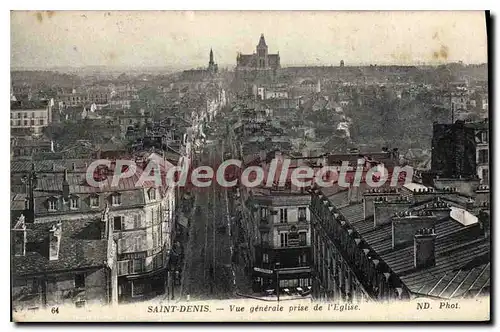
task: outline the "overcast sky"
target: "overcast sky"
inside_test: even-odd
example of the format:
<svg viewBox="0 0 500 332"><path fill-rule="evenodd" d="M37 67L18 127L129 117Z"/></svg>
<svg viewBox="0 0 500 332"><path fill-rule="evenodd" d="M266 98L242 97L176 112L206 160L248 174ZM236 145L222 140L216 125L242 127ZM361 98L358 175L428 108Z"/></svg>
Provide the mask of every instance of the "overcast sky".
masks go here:
<svg viewBox="0 0 500 332"><path fill-rule="evenodd" d="M235 66L237 52L252 53L257 45L260 34L264 33L270 53L280 52L282 65L338 65L342 58L347 65L360 64L431 64L460 61L467 63L483 63L487 61L487 42L484 12L270 12L173 12L61 11L55 12L11 12L11 67L89 66L94 65L123 66L161 66L185 68L207 66L210 47L214 50L215 60L222 66Z"/></svg>

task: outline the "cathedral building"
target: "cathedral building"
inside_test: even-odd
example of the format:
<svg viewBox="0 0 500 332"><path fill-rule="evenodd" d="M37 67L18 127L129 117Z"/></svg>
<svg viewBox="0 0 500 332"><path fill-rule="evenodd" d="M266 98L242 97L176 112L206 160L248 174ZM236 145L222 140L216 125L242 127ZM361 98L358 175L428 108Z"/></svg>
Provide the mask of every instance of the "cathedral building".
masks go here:
<svg viewBox="0 0 500 332"><path fill-rule="evenodd" d="M244 54L238 53L237 58L236 74L242 78L257 78L270 75L275 77L277 69L280 69L280 58L279 53L275 54L269 54L267 45L263 34L261 34L258 45L256 47L256 51L252 54Z"/></svg>

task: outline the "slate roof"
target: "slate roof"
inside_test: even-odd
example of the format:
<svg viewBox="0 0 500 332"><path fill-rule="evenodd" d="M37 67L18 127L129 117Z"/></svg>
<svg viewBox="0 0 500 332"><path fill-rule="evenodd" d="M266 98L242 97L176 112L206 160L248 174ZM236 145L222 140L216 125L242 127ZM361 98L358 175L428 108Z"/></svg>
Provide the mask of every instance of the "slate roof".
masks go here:
<svg viewBox="0 0 500 332"><path fill-rule="evenodd" d="M18 101L11 101L11 110L19 110L40 109L46 109L50 101L46 100L35 101L25 100L20 100Z"/></svg>
<svg viewBox="0 0 500 332"><path fill-rule="evenodd" d="M465 226L449 217L438 219L435 228L436 237L435 250L436 262L434 266L422 269L413 268L414 253L413 242L406 246L392 249L392 223L374 227L373 215L364 219L363 203L341 206L346 199L346 192L344 191L329 196L325 193L351 226L356 230L365 242L370 246L401 280L413 294L425 296L434 296L442 298L448 298L462 296L472 296L488 291L490 283L490 239L483 236L479 231L479 224ZM412 209L421 209L424 202L416 204ZM452 205L457 205L452 200L444 199Z"/></svg>
<svg viewBox="0 0 500 332"><path fill-rule="evenodd" d="M100 219L95 220L84 220L62 221L62 232L59 252L59 256L57 260L49 260L48 255L48 242L49 230L56 222L43 223L37 224L26 224L27 230L27 243L25 256L12 256L12 270L15 275L26 275L48 273L60 271L81 269L96 268L103 267L107 259L107 240L100 239Z"/></svg>
<svg viewBox="0 0 500 332"><path fill-rule="evenodd" d="M67 172L67 178L70 196L78 198L78 209L72 209L62 199L64 170L68 163L72 165L72 160L53 160L34 163L37 176L37 182L34 190L35 204L35 214L39 216L50 214L91 212L96 214L111 199L111 195L119 193L121 197L121 208L141 206L145 204L145 191L149 188L157 186L155 181L145 181L141 184L142 167L138 163L136 173L129 178L120 178L117 184L113 184L113 177L111 171L105 178L97 181L103 185L96 188L88 183L85 172L87 168L82 160L74 160L76 171L71 170ZM31 169L31 162L20 162L13 162L16 175L11 177L12 187L13 192L22 192L26 186L21 183L21 175ZM166 170L173 165L167 162L159 165L162 173L162 183L166 184L165 178ZM56 200L57 211L49 211L48 199ZM90 197L98 197L98 206L92 206ZM164 160L156 155L150 153L149 158L155 159L151 156ZM56 164L56 171L52 170L52 164ZM85 160L89 166L93 160ZM115 166L111 164L112 171ZM135 185L141 183L140 187Z"/></svg>
<svg viewBox="0 0 500 332"><path fill-rule="evenodd" d="M34 162L36 172L54 172L54 164L56 172L61 172L65 169L72 169L74 163L78 170L85 170L86 168L85 164L89 165L94 160L90 159L56 159L52 160L41 160ZM17 161L11 161L11 173L22 173L29 172L32 168L32 161L26 161L21 160Z"/></svg>

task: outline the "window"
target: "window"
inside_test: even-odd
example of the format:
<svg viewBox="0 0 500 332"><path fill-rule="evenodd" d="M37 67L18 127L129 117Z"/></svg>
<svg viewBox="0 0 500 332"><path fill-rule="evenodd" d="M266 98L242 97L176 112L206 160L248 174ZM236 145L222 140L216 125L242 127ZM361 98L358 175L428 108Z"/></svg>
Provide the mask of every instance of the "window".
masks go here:
<svg viewBox="0 0 500 332"><path fill-rule="evenodd" d="M114 193L116 194L113 194L111 198L112 198L112 205L115 206L121 205L121 195L118 193Z"/></svg>
<svg viewBox="0 0 500 332"><path fill-rule="evenodd" d="M308 278L299 278L299 286L302 287L306 287L310 285L310 279Z"/></svg>
<svg viewBox="0 0 500 332"><path fill-rule="evenodd" d="M156 188L151 188L148 192L149 201L150 200L156 200Z"/></svg>
<svg viewBox="0 0 500 332"><path fill-rule="evenodd" d="M70 198L70 209L78 209L78 199L77 197L74 197Z"/></svg>
<svg viewBox="0 0 500 332"><path fill-rule="evenodd" d="M19 118L17 119L21 118L21 113L16 113L16 118Z"/></svg>
<svg viewBox="0 0 500 332"><path fill-rule="evenodd" d="M138 273L143 272L145 263L145 259L143 258L139 258L141 259L134 259L133 264L133 271L134 273Z"/></svg>
<svg viewBox="0 0 500 332"><path fill-rule="evenodd" d="M142 219L140 214L136 214L135 216L134 214L134 228L140 228L144 227L142 225Z"/></svg>
<svg viewBox="0 0 500 332"><path fill-rule="evenodd" d="M264 244L268 244L269 240L269 233L267 232L262 232L261 235L262 243Z"/></svg>
<svg viewBox="0 0 500 332"><path fill-rule="evenodd" d="M140 251L142 246L141 245L141 237L135 237L134 240L134 251Z"/></svg>
<svg viewBox="0 0 500 332"><path fill-rule="evenodd" d="M298 220L301 221L305 221L307 219L306 214L306 207L299 207L298 210Z"/></svg>
<svg viewBox="0 0 500 332"><path fill-rule="evenodd" d="M85 288L85 275L83 274L76 274L74 277L74 282L75 288L79 289L81 288Z"/></svg>
<svg viewBox="0 0 500 332"><path fill-rule="evenodd" d="M21 120L17 120L16 123L17 126L21 126Z"/></svg>
<svg viewBox="0 0 500 332"><path fill-rule="evenodd" d="M24 126L28 126L29 124L29 120L24 120L23 122Z"/></svg>
<svg viewBox="0 0 500 332"><path fill-rule="evenodd" d="M57 209L57 200L54 198L52 198L48 200L48 210L51 211L56 211Z"/></svg>
<svg viewBox="0 0 500 332"><path fill-rule="evenodd" d="M482 184L486 185L489 184L489 169L483 169L482 172Z"/></svg>
<svg viewBox="0 0 500 332"><path fill-rule="evenodd" d="M280 287L280 288L295 287L297 287L299 284L299 280L297 279L292 279L288 280L284 279L282 281L281 279L279 283Z"/></svg>
<svg viewBox="0 0 500 332"><path fill-rule="evenodd" d="M287 233L283 232L285 233L280 233L280 246L283 247L287 247L288 245L288 233Z"/></svg>
<svg viewBox="0 0 500 332"><path fill-rule="evenodd" d="M113 227L115 231L121 231L123 226L123 217L121 216L115 216L113 219Z"/></svg>
<svg viewBox="0 0 500 332"><path fill-rule="evenodd" d="M140 282L141 281L132 281L132 297L136 297L144 295L144 294L146 290L145 284Z"/></svg>
<svg viewBox="0 0 500 332"><path fill-rule="evenodd" d="M44 125L45 123L44 124L44 119L40 119L39 122L40 125Z"/></svg>
<svg viewBox="0 0 500 332"><path fill-rule="evenodd" d="M90 207L93 208L99 207L99 197L97 196L91 196L90 199Z"/></svg>
<svg viewBox="0 0 500 332"><path fill-rule="evenodd" d="M158 235L154 228L153 229L152 236L153 246L156 247L158 246Z"/></svg>
<svg viewBox="0 0 500 332"><path fill-rule="evenodd" d="M484 132L481 132L481 139L482 143L487 143L488 141L488 134L485 130Z"/></svg>
<svg viewBox="0 0 500 332"><path fill-rule="evenodd" d="M262 256L262 262L265 263L269 263L269 255L266 253L265 252Z"/></svg>
<svg viewBox="0 0 500 332"><path fill-rule="evenodd" d="M299 266L303 266L307 264L307 254L303 253L304 254L299 255L298 260L299 258Z"/></svg>
<svg viewBox="0 0 500 332"><path fill-rule="evenodd" d="M287 209L285 208L281 209L280 210L280 223L287 223Z"/></svg>
<svg viewBox="0 0 500 332"><path fill-rule="evenodd" d="M479 150L479 158L478 162L481 163L488 163L488 150L486 149L482 149L484 150Z"/></svg>
<svg viewBox="0 0 500 332"><path fill-rule="evenodd" d="M267 219L268 212L267 208L261 208L260 211L260 216L261 220Z"/></svg>
<svg viewBox="0 0 500 332"><path fill-rule="evenodd" d="M129 274L131 263L130 265L131 261L129 260L125 260L127 261L118 261L118 275L124 275Z"/></svg>
<svg viewBox="0 0 500 332"><path fill-rule="evenodd" d="M305 232L300 232L299 235L299 245L301 246L305 246L307 245L306 241L306 237L307 233Z"/></svg>

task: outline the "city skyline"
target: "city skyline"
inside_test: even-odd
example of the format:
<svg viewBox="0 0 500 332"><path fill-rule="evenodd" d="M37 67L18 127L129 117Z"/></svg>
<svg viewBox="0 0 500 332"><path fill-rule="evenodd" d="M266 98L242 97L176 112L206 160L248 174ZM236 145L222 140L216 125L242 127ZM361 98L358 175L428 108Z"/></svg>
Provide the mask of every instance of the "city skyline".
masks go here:
<svg viewBox="0 0 500 332"><path fill-rule="evenodd" d="M237 53L253 53L261 32L265 35L270 52L280 52L283 66L337 66L342 59L346 65L436 65L454 62L477 64L487 62L487 43L485 17L484 12L304 12L280 12L278 17L275 12L160 12L73 11L69 12L11 12L11 68L28 69L50 69L56 67L77 68L99 66L114 68L143 68L164 67L174 69L183 69L207 66L210 47L214 50L215 60L221 67L231 69L235 66ZM308 30L303 27L314 27Z"/></svg>

